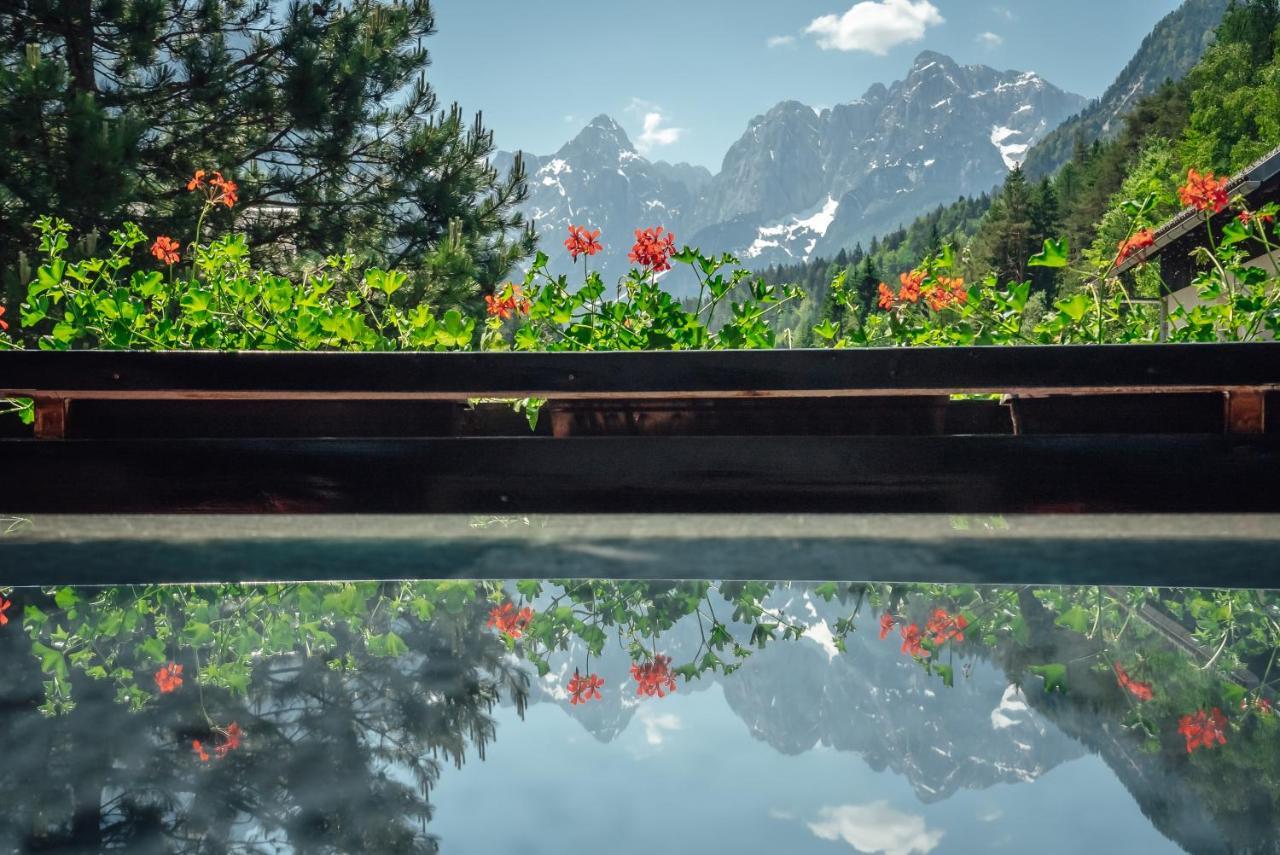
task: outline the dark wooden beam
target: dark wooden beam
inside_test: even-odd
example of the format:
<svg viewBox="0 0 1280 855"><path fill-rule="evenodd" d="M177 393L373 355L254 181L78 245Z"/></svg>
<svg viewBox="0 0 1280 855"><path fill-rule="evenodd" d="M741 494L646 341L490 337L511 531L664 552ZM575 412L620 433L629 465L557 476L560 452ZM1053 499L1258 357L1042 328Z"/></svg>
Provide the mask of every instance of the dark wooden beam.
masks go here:
<svg viewBox="0 0 1280 855"><path fill-rule="evenodd" d="M458 513L921 512L944 513L1170 512L1280 512L1280 439L1274 435L1095 436L717 437L655 437L312 440L71 440L53 443L0 440L0 470L5 473L7 509L15 513Z"/></svg>
<svg viewBox="0 0 1280 855"><path fill-rule="evenodd" d="M366 353L68 352L12 351L0 353L0 396L38 396L69 399L438 400L539 397L560 400L615 398L718 398L933 395L958 393L1085 394L1225 391L1231 389L1280 389L1280 348L1267 344L1228 344L866 349L835 351L781 351L598 353Z"/></svg>

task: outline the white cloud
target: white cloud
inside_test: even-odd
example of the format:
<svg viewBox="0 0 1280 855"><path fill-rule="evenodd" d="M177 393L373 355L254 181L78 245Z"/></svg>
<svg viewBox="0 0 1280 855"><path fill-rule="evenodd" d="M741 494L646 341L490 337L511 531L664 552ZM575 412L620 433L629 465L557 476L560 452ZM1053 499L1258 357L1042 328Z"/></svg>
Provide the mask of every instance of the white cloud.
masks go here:
<svg viewBox="0 0 1280 855"><path fill-rule="evenodd" d="M772 36L767 39L766 43L769 48L776 48L790 46L794 45L796 38L792 35L780 35L776 36Z"/></svg>
<svg viewBox="0 0 1280 855"><path fill-rule="evenodd" d="M567 114L562 117L565 124L575 124L577 121L577 117L571 114Z"/></svg>
<svg viewBox="0 0 1280 855"><path fill-rule="evenodd" d="M990 48L995 48L1001 46L1004 41L1003 37L996 33L988 31L979 34L976 38L976 41L985 47Z"/></svg>
<svg viewBox="0 0 1280 855"><path fill-rule="evenodd" d="M928 27L944 23L944 19L936 7L927 0L862 0L840 16L831 14L815 18L804 32L815 36L819 47L825 50L864 51L883 56L892 48L900 44L918 41L923 38Z"/></svg>
<svg viewBox="0 0 1280 855"><path fill-rule="evenodd" d="M900 813L889 806L886 801L878 801L867 805L849 805L821 808L819 821L808 823L809 830L821 839L832 841L841 840L862 853L882 853L886 855L926 855L938 846L945 832L939 830L928 831L923 816Z"/></svg>
<svg viewBox="0 0 1280 855"><path fill-rule="evenodd" d="M680 730L681 722L679 718L672 714L658 714L650 712L646 707L641 707L637 716L644 728L646 741L650 746L657 746L663 744L665 737L665 733Z"/></svg>
<svg viewBox="0 0 1280 855"><path fill-rule="evenodd" d="M661 113L656 111L645 113L643 120L643 129L637 140L637 149L642 152L647 152L656 147L670 145L678 141L684 132L683 128L664 127L666 119Z"/></svg>

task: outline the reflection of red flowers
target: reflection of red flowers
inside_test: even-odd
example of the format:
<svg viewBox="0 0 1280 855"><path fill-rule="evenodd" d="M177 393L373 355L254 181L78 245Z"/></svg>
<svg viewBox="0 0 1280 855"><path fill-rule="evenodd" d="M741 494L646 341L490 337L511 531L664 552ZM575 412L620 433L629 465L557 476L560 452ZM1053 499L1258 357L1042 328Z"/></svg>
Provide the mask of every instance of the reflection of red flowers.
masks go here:
<svg viewBox="0 0 1280 855"><path fill-rule="evenodd" d="M934 611L926 626L926 631L931 637L932 643L936 646L940 646L952 640L963 642L965 638L963 631L968 625L967 619L961 614L952 616L944 610L939 608Z"/></svg>
<svg viewBox="0 0 1280 855"><path fill-rule="evenodd" d="M565 246L575 263L579 255L593 256L602 250L602 246L598 240L600 233L599 229L589 232L586 227L569 225L569 236L565 241Z"/></svg>
<svg viewBox="0 0 1280 855"><path fill-rule="evenodd" d="M604 680L594 673L582 677L576 669L574 675L567 686L570 696L570 705L584 704L588 701L603 699L600 689L604 684Z"/></svg>
<svg viewBox="0 0 1280 855"><path fill-rule="evenodd" d="M896 306L896 297L893 291L884 283L880 283L878 287L878 293L879 295L878 304L880 308L886 311L890 311Z"/></svg>
<svg viewBox="0 0 1280 855"><path fill-rule="evenodd" d="M880 619L880 639L883 640L887 637L895 624L895 620L891 614L885 612Z"/></svg>
<svg viewBox="0 0 1280 855"><path fill-rule="evenodd" d="M668 656L656 655L652 661L641 664L633 664L631 670L632 675L637 684L637 695L651 697L655 695L660 698L665 697L664 687L667 691L675 692L677 688L676 680L669 670L671 660Z"/></svg>
<svg viewBox="0 0 1280 855"><path fill-rule="evenodd" d="M1255 213L1245 210L1238 215L1238 219L1242 224L1247 225L1254 221L1265 223L1269 223L1274 222L1276 218L1274 214L1266 213Z"/></svg>
<svg viewBox="0 0 1280 855"><path fill-rule="evenodd" d="M192 747L194 752L201 761L205 762L209 762L210 756L200 740L192 740Z"/></svg>
<svg viewBox="0 0 1280 855"><path fill-rule="evenodd" d="M923 634L918 624L913 623L908 626L903 627L900 632L903 639L902 652L915 657L928 657L930 652L922 648Z"/></svg>
<svg viewBox="0 0 1280 855"><path fill-rule="evenodd" d="M1262 716L1269 716L1273 711L1273 704L1271 700L1259 697L1252 700L1252 705ZM1251 705L1249 698L1242 698L1240 705L1241 711L1247 711Z"/></svg>
<svg viewBox="0 0 1280 855"><path fill-rule="evenodd" d="M243 734L239 725L233 722L226 728L221 740L214 750L218 758L223 758L231 751L240 747Z"/></svg>
<svg viewBox="0 0 1280 855"><path fill-rule="evenodd" d="M9 326L7 322L3 320L3 316L6 310L4 306L0 306L0 331L8 331Z"/></svg>
<svg viewBox="0 0 1280 855"><path fill-rule="evenodd" d="M1179 199L1184 206L1193 207L1200 211L1217 214L1229 205L1229 198L1225 188L1228 182L1228 178L1216 178L1211 171L1201 175L1194 168L1188 171L1187 183L1179 189Z"/></svg>
<svg viewBox="0 0 1280 855"><path fill-rule="evenodd" d="M1140 251L1154 245L1155 237L1151 229L1143 229L1130 237L1120 242L1115 263L1119 264Z"/></svg>
<svg viewBox="0 0 1280 855"><path fill-rule="evenodd" d="M527 607L517 610L513 604L507 603L500 607L494 607L490 612L487 626L491 628L497 628L499 632L511 638L520 638L531 622L533 615L532 609Z"/></svg>
<svg viewBox="0 0 1280 855"><path fill-rule="evenodd" d="M180 258L180 246L178 242L166 236L161 235L156 239L151 248L152 255L158 260L165 264L173 264L178 262Z"/></svg>
<svg viewBox="0 0 1280 855"><path fill-rule="evenodd" d="M155 672L154 679L156 684L162 694L172 693L183 685L183 666L172 661Z"/></svg>
<svg viewBox="0 0 1280 855"><path fill-rule="evenodd" d="M1125 668L1118 661L1113 664L1119 686L1129 692L1141 701L1150 701L1153 696L1153 688L1151 683L1136 680L1130 676Z"/></svg>
<svg viewBox="0 0 1280 855"><path fill-rule="evenodd" d="M660 227L635 231L636 241L629 255L630 261L655 273L671 270L669 258L675 252L674 235L668 232L663 238L664 229Z"/></svg>
<svg viewBox="0 0 1280 855"><path fill-rule="evenodd" d="M1210 711L1200 710L1193 714L1185 715L1180 720L1178 732L1186 738L1187 753L1191 753L1200 748L1208 748L1226 744L1225 729L1228 721L1219 708L1215 707Z"/></svg>
<svg viewBox="0 0 1280 855"><path fill-rule="evenodd" d="M6 625L9 621L9 619L5 613L11 608L12 602L0 596L0 626Z"/></svg>

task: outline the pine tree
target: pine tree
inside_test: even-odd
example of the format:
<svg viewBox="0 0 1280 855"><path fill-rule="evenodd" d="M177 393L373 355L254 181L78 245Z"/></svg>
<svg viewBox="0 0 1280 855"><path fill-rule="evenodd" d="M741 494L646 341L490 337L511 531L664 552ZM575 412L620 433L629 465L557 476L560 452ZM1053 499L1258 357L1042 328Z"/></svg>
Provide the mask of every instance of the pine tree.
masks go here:
<svg viewBox="0 0 1280 855"><path fill-rule="evenodd" d="M1015 167L1009 174L998 197L993 203L975 241L975 251L981 264L987 269L995 271L1002 281L1021 282L1027 278L1027 259L1039 249L1033 244L1034 230L1032 219L1033 195L1022 169Z"/></svg>
<svg viewBox="0 0 1280 855"><path fill-rule="evenodd" d="M82 0L12 0L0 5L0 195L0 262L8 266L29 240L30 221L42 213L60 214L82 232L102 232L127 219L139 220L148 232L191 236L199 201L181 188L195 169L219 169L240 184L240 204L213 227L244 229L265 260L279 260L294 254L354 251L372 261L417 271L420 289L473 279L490 288L531 248L533 239L514 210L526 192L520 163L504 178L487 164L494 142L477 117L468 123L459 108L442 109L425 76L429 56L422 42L435 32L429 0L320 0L283 4L269 0L138 0L129 3Z"/></svg>

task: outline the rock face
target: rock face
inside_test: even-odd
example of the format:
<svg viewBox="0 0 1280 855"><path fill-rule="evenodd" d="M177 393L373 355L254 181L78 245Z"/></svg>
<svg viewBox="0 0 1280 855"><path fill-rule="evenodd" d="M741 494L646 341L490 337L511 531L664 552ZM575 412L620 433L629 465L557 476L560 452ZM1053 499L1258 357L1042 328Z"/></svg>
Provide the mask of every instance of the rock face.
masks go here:
<svg viewBox="0 0 1280 855"><path fill-rule="evenodd" d="M602 228L607 249L600 261L608 278L621 274L634 227L664 225L680 238L709 252L733 251L754 267L827 255L888 230L941 203L992 189L1025 155L1029 147L1086 104L1084 99L1056 88L1032 72L998 71L981 65L961 66L943 54L927 51L918 56L906 78L887 86L876 84L856 101L820 111L790 100L751 120L744 135L728 150L718 175L684 164L651 163L638 154L617 124L604 115L592 121L582 133L550 158L528 158L531 193L525 212L535 220L550 256L570 223Z"/></svg>

